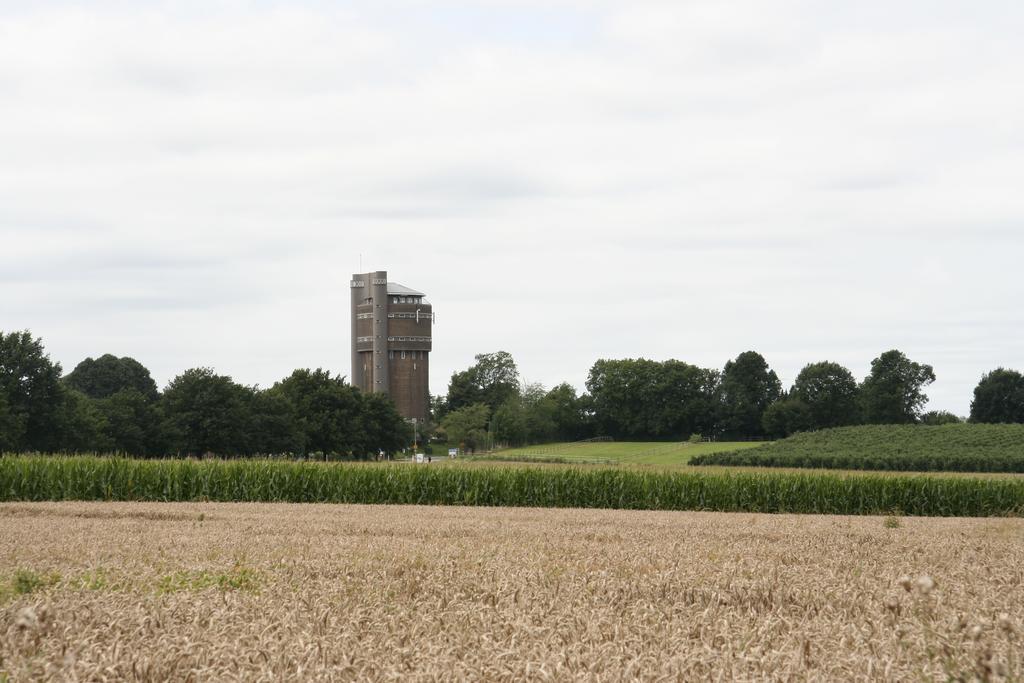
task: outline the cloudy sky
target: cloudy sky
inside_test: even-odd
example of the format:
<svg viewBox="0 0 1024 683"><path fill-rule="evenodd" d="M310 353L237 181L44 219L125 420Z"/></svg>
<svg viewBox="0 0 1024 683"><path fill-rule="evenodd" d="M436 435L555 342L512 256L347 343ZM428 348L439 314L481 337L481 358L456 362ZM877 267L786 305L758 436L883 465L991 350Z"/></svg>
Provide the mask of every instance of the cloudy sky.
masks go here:
<svg viewBox="0 0 1024 683"><path fill-rule="evenodd" d="M726 0L473 2L0 2L0 330L31 329L67 371L88 355L132 355L150 368L161 386L185 368L206 364L247 384L270 385L297 367L318 366L349 374L348 280L358 270L388 269L392 280L426 291L437 312L431 388L441 394L452 371L469 366L475 353L504 349L514 355L526 380L582 386L596 358L675 358L714 368L748 348L761 352L788 386L806 362L835 359L863 378L877 354L893 347L936 368L930 407L966 414L979 375L999 365L1024 369L1024 4L991 0L730 1Z"/></svg>

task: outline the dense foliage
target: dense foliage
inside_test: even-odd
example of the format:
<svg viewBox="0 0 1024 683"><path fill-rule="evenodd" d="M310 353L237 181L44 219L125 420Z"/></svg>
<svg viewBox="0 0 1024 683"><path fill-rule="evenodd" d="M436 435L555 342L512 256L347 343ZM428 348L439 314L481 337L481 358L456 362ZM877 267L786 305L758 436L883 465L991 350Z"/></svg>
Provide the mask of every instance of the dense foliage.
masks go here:
<svg viewBox="0 0 1024 683"><path fill-rule="evenodd" d="M477 403L454 410L447 414L442 421L441 428L448 442L470 452L483 448L488 441L487 428L490 415L490 409L486 404Z"/></svg>
<svg viewBox="0 0 1024 683"><path fill-rule="evenodd" d="M474 364L465 370L453 373L446 396L431 397L431 411L434 424L440 427L437 434L452 444L471 450L487 447L494 442L516 445L549 441L573 441L590 436L590 426L586 412L586 402L570 384L562 383L549 390L538 384L521 384L518 369L511 355L504 351L476 355Z"/></svg>
<svg viewBox="0 0 1024 683"><path fill-rule="evenodd" d="M728 361L723 369L719 391L721 398L719 409L719 431L727 437L745 436L755 437L764 435L762 419L766 409L782 396L782 386L775 372L771 370L763 357L754 351L748 351L740 354L735 360Z"/></svg>
<svg viewBox="0 0 1024 683"><path fill-rule="evenodd" d="M492 412L517 394L519 389L519 372L510 353L503 351L476 355L474 365L467 369L453 374L449 386L446 409L455 410L479 403L487 405Z"/></svg>
<svg viewBox="0 0 1024 683"><path fill-rule="evenodd" d="M762 424L765 435L772 438L781 438L794 433L814 429L816 425L811 407L800 398L784 397L770 405L763 411Z"/></svg>
<svg viewBox="0 0 1024 683"><path fill-rule="evenodd" d="M156 400L158 396L157 386L148 369L136 360L129 357L119 358L111 354L106 354L96 359L87 358L77 365L73 371L63 378L66 385L92 398L99 399L108 398L121 391L128 389L133 389L150 400Z"/></svg>
<svg viewBox="0 0 1024 683"><path fill-rule="evenodd" d="M851 476L817 473L725 472L720 473L645 471L627 469L558 467L550 468L460 467L304 463L258 460L233 461L205 460L131 460L118 458L12 456L0 458L0 501L78 500L240 501L605 508L849 514L890 514L958 516L1002 515L1024 511L1024 479L865 475Z"/></svg>
<svg viewBox="0 0 1024 683"><path fill-rule="evenodd" d="M946 411L922 412L928 398L922 390L936 378L931 366L913 361L895 348L873 359L871 372L859 385L850 370L830 360L806 364L788 391L783 391L777 376L760 354L750 350L727 362L721 371L697 367L678 360L600 359L591 367L586 384L588 393L578 396L570 385L562 384L548 392L538 384L513 387L519 376L509 354L502 352L477 356L477 364L452 376L448 396L433 397L434 416L441 420L450 411L463 411L474 405L485 405L489 411L483 419L479 410L473 412L474 425L455 428L459 434L473 434L465 444L500 443L514 445L576 440L606 435L621 440L684 440L693 435L718 439L775 439L801 432L862 424L956 424L965 420ZM1024 390L1018 372L1001 370L986 376L977 390L973 422L1024 421ZM504 396L497 406L482 400L465 405L468 396ZM470 412L457 415L454 422L463 423ZM469 391L466 378L477 378Z"/></svg>
<svg viewBox="0 0 1024 683"><path fill-rule="evenodd" d="M858 386L849 370L829 360L805 365L787 392L763 356L753 350L739 354L720 370L703 368L678 360L600 359L590 368L583 395L566 382L549 390L538 384L522 384L512 355L504 351L476 355L474 365L452 375L447 394L431 398L431 418L417 426L417 438L435 436L474 451L500 444L514 445L575 441L597 436L625 440L750 439L781 438L796 433L846 425L896 423L938 425L963 421L945 411L922 412L927 399L922 389L936 378L930 366L912 361L896 349L874 358L870 375ZM148 370L135 359L108 354L83 360L68 376L46 354L40 341L27 332L0 333L0 449L17 452L116 452L138 456L217 454L227 456L291 453L354 456L393 452L411 443L413 434L387 397L363 394L324 369L299 369L267 390L243 385L208 368L192 368L176 376L160 393ZM1024 380L1019 372L1000 368L984 376L975 390L971 422L1019 422L1024 420Z"/></svg>
<svg viewBox="0 0 1024 683"><path fill-rule="evenodd" d="M599 360L591 368L586 384L590 394L595 426L600 433L627 440L650 438L661 439L696 433L710 433L715 427L718 406L716 394L719 388L719 375L716 371L703 369L677 360L659 362L643 359Z"/></svg>
<svg viewBox="0 0 1024 683"><path fill-rule="evenodd" d="M997 423L1024 423L1024 375L1017 371L999 368L984 375L975 389L970 418L972 422Z"/></svg>
<svg viewBox="0 0 1024 683"><path fill-rule="evenodd" d="M927 412L921 415L918 422L923 425L927 425L936 426L946 424L959 424L965 422L964 419L948 411L936 410Z"/></svg>
<svg viewBox="0 0 1024 683"><path fill-rule="evenodd" d="M147 369L134 359L106 355L81 362L72 373L61 379L61 364L50 361L40 341L26 332L0 333L0 449L21 452L90 452L111 451L139 456L192 455L250 456L259 454L332 455L361 457L383 451L391 453L411 443L410 430L389 399L379 395L365 395L328 371L301 369L267 390L242 385L208 368L192 368L175 377L160 394Z"/></svg>
<svg viewBox="0 0 1024 683"><path fill-rule="evenodd" d="M858 395L858 385L851 372L840 364L829 361L807 364L799 373L789 393L790 397L803 403L809 410L809 427L818 429L856 424L861 419L857 403ZM802 429L790 429L788 434Z"/></svg>
<svg viewBox="0 0 1024 683"><path fill-rule="evenodd" d="M33 338L28 331L5 334L0 330L0 431L0 443L11 450L29 450L48 451L60 448L63 437L61 427L68 423L66 412L75 408L74 399L66 399L67 390L60 382L61 366L51 362L44 350L41 340Z"/></svg>
<svg viewBox="0 0 1024 683"><path fill-rule="evenodd" d="M586 383L587 393L577 396L572 387L564 383L547 393L539 384L510 389L519 376L509 354L502 352L477 356L477 364L453 375L447 396L433 397L435 418L475 404L465 404L466 396L504 396L504 401L496 406L479 399L476 403L488 406L488 416L473 427L479 437L470 441L516 445L609 436L622 440L682 440L694 435L719 439L781 439L794 433L861 424L920 424L937 425L964 422L963 418L944 411L922 412L928 399L923 390L935 377L932 367L912 360L895 348L873 359L871 372L859 385L849 369L829 360L805 365L786 392L762 355L750 350L727 362L721 371L703 368L677 360L599 359L590 369ZM976 392L976 421L1011 421L1024 406L1013 371L1000 371ZM467 391L466 378L501 377L477 383ZM998 405L1000 410L985 410L982 405Z"/></svg>
<svg viewBox="0 0 1024 683"><path fill-rule="evenodd" d="M935 425L890 425L845 427L798 434L755 449L707 454L690 459L690 465L712 465L910 471L1024 472L1024 425L951 424Z"/></svg>
<svg viewBox="0 0 1024 683"><path fill-rule="evenodd" d="M936 380L932 366L911 361L904 353L891 349L872 361L870 374L860 387L860 399L864 421L870 424L911 424L917 421L928 398L922 389Z"/></svg>

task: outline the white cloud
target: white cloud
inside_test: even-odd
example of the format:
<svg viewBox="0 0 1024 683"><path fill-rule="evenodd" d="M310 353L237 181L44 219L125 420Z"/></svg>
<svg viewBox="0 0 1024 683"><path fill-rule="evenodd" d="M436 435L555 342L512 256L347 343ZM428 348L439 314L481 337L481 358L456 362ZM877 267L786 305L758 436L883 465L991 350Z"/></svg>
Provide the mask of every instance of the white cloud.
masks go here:
<svg viewBox="0 0 1024 683"><path fill-rule="evenodd" d="M388 268L394 279L428 292L438 312L432 382L435 393L478 352L507 348L531 381L581 383L597 357L675 357L715 368L749 347L761 351L788 382L804 363L829 358L864 376L873 357L894 346L937 368L931 406L964 413L980 373L999 365L1023 368L1020 260L1024 203L1017 176L1024 154L1021 29L1024 11L1010 3L909 3L701 2L372 3L186 3L0 4L0 327L32 329L65 366L104 352L132 355L150 367L161 384L191 365L211 365L243 382L269 384L299 366L324 366L348 374L347 280L359 267Z"/></svg>

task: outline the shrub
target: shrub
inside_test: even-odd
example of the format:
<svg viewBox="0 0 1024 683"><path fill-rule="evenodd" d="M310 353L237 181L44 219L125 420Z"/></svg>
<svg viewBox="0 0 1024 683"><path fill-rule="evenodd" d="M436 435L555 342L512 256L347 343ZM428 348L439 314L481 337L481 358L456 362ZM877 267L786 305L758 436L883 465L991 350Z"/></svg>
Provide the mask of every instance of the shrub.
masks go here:
<svg viewBox="0 0 1024 683"><path fill-rule="evenodd" d="M936 426L916 425L884 425L845 427L800 434L754 449L742 451L728 451L696 456L689 461L693 465L717 465L860 470L986 472L1024 472L1024 425L945 424Z"/></svg>

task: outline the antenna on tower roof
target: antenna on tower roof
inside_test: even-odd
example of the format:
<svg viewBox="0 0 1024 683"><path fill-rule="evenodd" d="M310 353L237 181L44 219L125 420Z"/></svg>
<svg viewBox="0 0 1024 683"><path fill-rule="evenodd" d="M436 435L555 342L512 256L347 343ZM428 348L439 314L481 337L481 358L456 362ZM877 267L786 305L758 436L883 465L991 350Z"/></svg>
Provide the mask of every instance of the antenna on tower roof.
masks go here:
<svg viewBox="0 0 1024 683"><path fill-rule="evenodd" d="M362 270L362 255L360 252L359 257L359 271L361 274Z"/></svg>

